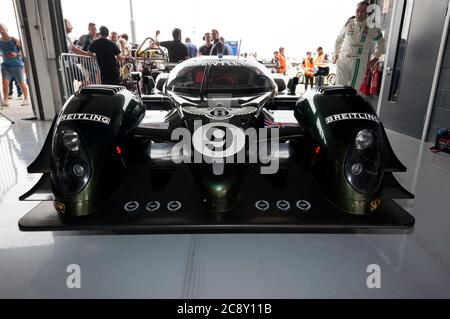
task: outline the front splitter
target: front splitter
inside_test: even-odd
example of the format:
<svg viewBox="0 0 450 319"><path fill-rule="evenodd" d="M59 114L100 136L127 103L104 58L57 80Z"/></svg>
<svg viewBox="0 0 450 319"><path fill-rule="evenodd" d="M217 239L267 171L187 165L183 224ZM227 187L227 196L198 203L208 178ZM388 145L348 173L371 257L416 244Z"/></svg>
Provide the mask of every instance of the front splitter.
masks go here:
<svg viewBox="0 0 450 319"><path fill-rule="evenodd" d="M93 232L167 234L200 233L400 233L411 233L415 222L413 217L393 200L384 200L381 205L372 215L364 216L351 215L340 211L325 199L311 177L297 166L273 176L262 176L257 169L248 171L234 209L226 213L211 213L205 209L190 172L186 167L181 167L171 172L164 172L156 178L150 171L140 168L130 172L113 198L103 208L92 215L78 218L67 218L56 212L52 202L42 202L19 221L20 231L84 231Z"/></svg>
<svg viewBox="0 0 450 319"><path fill-rule="evenodd" d="M226 214L212 214L204 215L197 212L182 209L174 213L165 210L159 213L150 213L146 211L142 211L120 215L100 214L74 219L61 216L54 209L52 203L44 202L39 205L19 221L20 231L93 231L119 233L178 234L207 233L395 233L411 233L414 225L414 218L393 201L389 200L374 216L356 216L346 215L338 211L318 212L305 213L293 207L291 212L270 212L260 213L247 211L243 216Z"/></svg>

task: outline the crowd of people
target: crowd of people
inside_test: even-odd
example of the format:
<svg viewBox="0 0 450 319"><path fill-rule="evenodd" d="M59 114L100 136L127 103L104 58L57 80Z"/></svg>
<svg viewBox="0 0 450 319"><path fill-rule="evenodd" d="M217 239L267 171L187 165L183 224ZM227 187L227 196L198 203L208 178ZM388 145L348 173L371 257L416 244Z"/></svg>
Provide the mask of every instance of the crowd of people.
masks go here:
<svg viewBox="0 0 450 319"><path fill-rule="evenodd" d="M328 54L325 53L322 47L317 48L316 56L314 59L312 51L308 51L305 58L303 60L302 64L304 71L305 86L305 90L309 89L308 88L308 84L312 89L316 83L317 86L324 86L324 78L330 74L330 69L329 64L330 62Z"/></svg>
<svg viewBox="0 0 450 319"><path fill-rule="evenodd" d="M369 28L367 22L368 12L368 3L364 1L357 4L356 15L348 19L343 29L339 34L336 41L334 58L332 62L321 46L317 49L317 53L307 52L302 64L305 78L305 88L324 85L324 78L328 76L330 71L329 63L337 63L336 85L347 85L359 89L366 70L363 66L371 67L384 52L384 38L379 28ZM71 53L96 57L99 65L102 83L107 84L117 84L119 80L118 62L124 61L131 56L131 48L126 34L120 35L116 32L109 32L108 28L102 26L98 33L95 23L90 23L88 27L88 33L82 36L73 44L68 38L68 48ZM172 40L159 41L160 31L156 31L154 41L150 43L150 48L163 47L167 49L169 62L175 63L199 56L216 55L233 55L233 50L225 41L217 29L204 33L203 42L198 48L189 37L182 41L182 30L176 27L172 32ZM283 46L274 52L272 60L275 73L286 75L288 68L288 63ZM72 32L72 25L66 20L66 31L68 35ZM375 42L374 58L369 60L370 50ZM245 53L240 55L249 59L249 54Z"/></svg>
<svg viewBox="0 0 450 319"><path fill-rule="evenodd" d="M335 85L344 85L360 90L368 69L373 69L379 59L385 52L385 41L381 29L374 27L369 27L367 20L369 3L365 0L357 4L355 15L349 18L338 35L335 43L334 56L331 61L329 57L324 51L322 47L318 47L314 58L313 52L308 51L303 59L302 63L304 78L305 88L324 85L324 79L330 74L329 63L336 64L336 76ZM285 54L285 48L281 47L279 50L274 52L272 62L275 66L274 72L285 75L287 71L287 64Z"/></svg>
<svg viewBox="0 0 450 319"><path fill-rule="evenodd" d="M323 80L329 73L329 63L337 63L336 84L351 86L358 89L363 81L367 68L374 66L385 50L385 44L382 32L379 28L370 28L367 22L369 2L364 1L357 4L356 15L347 20L336 41L333 62L320 46L314 59L312 52L308 52L302 62L305 78L305 89L314 86L314 78L317 78L316 84L320 86L324 84ZM97 30L96 23L89 23L87 32L74 42L70 38L73 28L70 21L65 19L67 47L69 53L96 58L99 70L93 70L98 77L95 82L114 85L120 83L120 74L119 65L131 58L133 48L128 41L128 35L109 31L108 27L102 26ZM172 30L172 40L159 41L160 31L156 31L155 38L150 44L150 48L156 48L163 47L167 49L169 63L177 63L198 56L222 56L236 54L216 28L204 34L202 46L197 47L188 37L182 42L182 29L176 28ZM19 97L23 95L23 105L30 104L20 40L10 36L5 25L0 24L0 52L2 60L1 71L3 82L3 106L8 106L8 99L11 95L13 82L16 83ZM274 54L272 62L275 66L275 73L286 75L288 65L284 47L280 47ZM83 81L81 75L77 80ZM244 58L250 57L245 53Z"/></svg>
<svg viewBox="0 0 450 319"><path fill-rule="evenodd" d="M128 34L123 34L120 35L116 32L110 32L107 27L101 26L98 31L95 23L89 23L88 28L88 32L75 41L70 41L70 34L73 30L71 22L65 18L65 24L67 39L67 45L69 53L86 56L96 57L100 71L101 81L104 84L118 84L120 81L120 76L119 65L131 57L132 48L128 41ZM159 41L160 31L156 31L154 40L149 44L149 48L165 47L168 52L168 59L170 63L177 63L197 56L218 55L233 55L233 49L226 43L224 38L220 36L219 31L215 29L204 34L203 39L204 43L199 47L194 44L189 37L182 41L182 30L176 27L172 32L172 40L163 41Z"/></svg>
<svg viewBox="0 0 450 319"><path fill-rule="evenodd" d="M314 58L313 52L309 51L306 53L306 57L303 58L301 65L302 65L305 83L305 90L309 89L308 88L308 84L311 88L316 84L318 86L324 85L324 77L328 76L330 72L329 63L331 63L328 54L325 53L323 47L318 47ZM273 73L276 73L286 75L287 73L287 60L285 56L285 48L281 47L279 50L274 52L273 57L271 62L274 66ZM315 81L313 80L318 79Z"/></svg>

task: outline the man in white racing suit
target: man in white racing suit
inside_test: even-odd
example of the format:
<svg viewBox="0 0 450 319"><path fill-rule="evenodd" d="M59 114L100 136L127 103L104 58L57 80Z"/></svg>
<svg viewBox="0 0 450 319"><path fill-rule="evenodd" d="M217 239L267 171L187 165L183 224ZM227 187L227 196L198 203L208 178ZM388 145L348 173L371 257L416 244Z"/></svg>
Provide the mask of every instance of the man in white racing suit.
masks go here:
<svg viewBox="0 0 450 319"><path fill-rule="evenodd" d="M350 86L358 90L364 80L367 68L376 64L381 56L385 53L385 40L379 28L369 28L367 21L368 15L367 11L369 4L365 1L357 4L356 16L348 20L336 40L335 47L335 53L333 62L335 62L337 67L336 76L336 85L345 85Z"/></svg>

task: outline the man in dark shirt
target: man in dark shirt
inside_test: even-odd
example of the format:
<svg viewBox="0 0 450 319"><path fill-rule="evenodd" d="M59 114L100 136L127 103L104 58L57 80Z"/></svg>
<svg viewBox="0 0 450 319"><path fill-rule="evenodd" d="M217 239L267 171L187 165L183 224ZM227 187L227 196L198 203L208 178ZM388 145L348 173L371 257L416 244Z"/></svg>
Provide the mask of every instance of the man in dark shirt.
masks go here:
<svg viewBox="0 0 450 319"><path fill-rule="evenodd" d="M109 33L109 29L103 26L100 29L100 38L94 41L91 45L88 52L92 56L96 56L100 70L102 84L115 85L119 84L119 69L118 65L117 60L121 60L120 50L115 43L108 39Z"/></svg>
<svg viewBox="0 0 450 319"><path fill-rule="evenodd" d="M88 34L82 35L78 41L77 43L77 47L82 50L87 52L91 44L95 41L97 32L97 28L95 23L89 23L88 28Z"/></svg>
<svg viewBox="0 0 450 319"><path fill-rule="evenodd" d="M189 59L188 49L185 44L181 42L182 37L181 30L177 28L172 31L173 41L168 41L158 42L158 38L160 31L156 31L156 35L155 40L157 45L167 48L169 55L169 63L177 63Z"/></svg>
<svg viewBox="0 0 450 319"><path fill-rule="evenodd" d="M200 47L199 50L199 54L203 56L209 56L211 52L212 46L211 38L211 34L209 32L204 34L203 40L205 41L205 44Z"/></svg>

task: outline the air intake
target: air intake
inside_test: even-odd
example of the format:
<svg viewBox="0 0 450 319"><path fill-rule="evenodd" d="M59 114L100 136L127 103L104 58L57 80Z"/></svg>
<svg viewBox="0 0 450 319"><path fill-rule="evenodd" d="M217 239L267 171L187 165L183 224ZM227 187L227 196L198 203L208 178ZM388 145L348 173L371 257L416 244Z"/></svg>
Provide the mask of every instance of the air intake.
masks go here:
<svg viewBox="0 0 450 319"><path fill-rule="evenodd" d="M91 85L84 88L80 91L81 94L90 95L96 94L97 95L114 95L126 89L124 86L106 85Z"/></svg>

